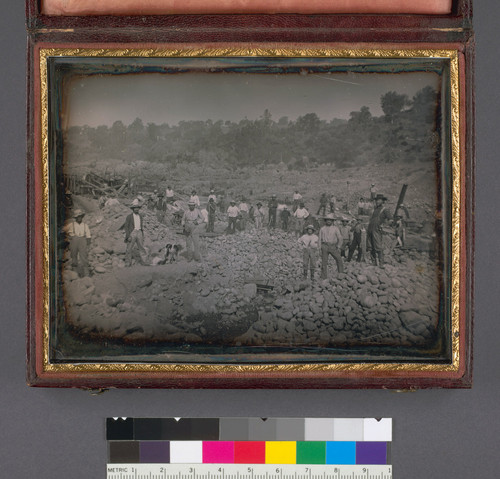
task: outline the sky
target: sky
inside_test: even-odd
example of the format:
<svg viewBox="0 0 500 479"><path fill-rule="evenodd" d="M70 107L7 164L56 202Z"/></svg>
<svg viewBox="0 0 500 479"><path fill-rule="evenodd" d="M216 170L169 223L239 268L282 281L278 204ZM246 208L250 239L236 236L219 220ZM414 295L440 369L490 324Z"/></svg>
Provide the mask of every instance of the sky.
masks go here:
<svg viewBox="0 0 500 479"><path fill-rule="evenodd" d="M389 90L407 94L411 98L419 90L429 84L439 90L439 76L432 73L318 73L296 74L218 73L190 73L169 74L154 73L89 76L76 77L68 86L63 102L63 115L66 126L84 126L112 125L118 119L128 126L138 116L145 124L150 123L174 125L183 120L239 121L245 117L251 120L259 118L267 107L275 121L284 116L294 121L298 116L314 112L322 119L349 118L350 111L358 111L363 106L368 106L373 116L381 116L380 97Z"/></svg>

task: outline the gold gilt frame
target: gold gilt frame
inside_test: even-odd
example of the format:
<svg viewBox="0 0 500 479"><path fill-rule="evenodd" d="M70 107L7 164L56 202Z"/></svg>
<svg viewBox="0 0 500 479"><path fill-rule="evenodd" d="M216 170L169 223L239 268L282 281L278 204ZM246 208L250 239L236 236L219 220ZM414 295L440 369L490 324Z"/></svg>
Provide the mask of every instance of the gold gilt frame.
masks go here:
<svg viewBox="0 0 500 479"><path fill-rule="evenodd" d="M465 268L463 231L465 190L464 175L464 126L465 120L463 75L464 63L460 50L453 45L446 49L437 44L427 48L410 48L403 46L356 48L332 45L232 46L161 46L144 48L140 46L109 48L63 48L58 45L42 45L35 49L34 61L34 124L35 202L39 202L39 210L35 205L35 254L32 260L35 282L35 298L30 328L32 336L29 354L31 367L30 382L35 385L69 385L87 387L107 387L111 386L134 387L140 386L161 387L332 387L383 387L404 388L437 386L448 381L457 385L467 376L469 367L467 343L469 339L465 320L464 289ZM298 57L321 58L436 58L449 60L451 110L449 115L450 121L452 187L451 192L451 339L452 359L450 363L356 362L343 363L249 364L232 364L86 363L52 363L49 354L50 315L49 212L50 208L49 179L49 85L47 61L50 57Z"/></svg>

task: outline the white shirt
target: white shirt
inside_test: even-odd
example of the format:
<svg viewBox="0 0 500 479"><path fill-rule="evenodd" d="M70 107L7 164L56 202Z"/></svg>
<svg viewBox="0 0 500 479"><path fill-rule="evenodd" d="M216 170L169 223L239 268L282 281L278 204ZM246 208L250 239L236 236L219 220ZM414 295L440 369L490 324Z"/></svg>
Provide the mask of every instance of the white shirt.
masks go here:
<svg viewBox="0 0 500 479"><path fill-rule="evenodd" d="M293 196L293 200L298 200L302 199L302 195L299 193L294 193Z"/></svg>
<svg viewBox="0 0 500 479"><path fill-rule="evenodd" d="M242 211L248 212L249 210L248 204L247 204L243 202L239 204L239 210Z"/></svg>
<svg viewBox="0 0 500 479"><path fill-rule="evenodd" d="M309 213L306 208L299 208L295 211L294 215L296 218L303 219L307 218L309 215Z"/></svg>
<svg viewBox="0 0 500 479"><path fill-rule="evenodd" d="M200 201L198 195L191 195L190 200L190 201L194 202L196 206L200 206Z"/></svg>
<svg viewBox="0 0 500 479"><path fill-rule="evenodd" d="M320 230L319 235L320 243L334 244L338 246L341 246L343 242L343 238L340 231L338 227L334 225L328 226L324 225Z"/></svg>
<svg viewBox="0 0 500 479"><path fill-rule="evenodd" d="M141 219L139 214L137 214L133 213L134 225L134 230L141 230Z"/></svg>
<svg viewBox="0 0 500 479"><path fill-rule="evenodd" d="M233 218L238 216L239 212L240 211L238 207L234 206L230 206L227 211L228 217L232 217Z"/></svg>
<svg viewBox="0 0 500 479"><path fill-rule="evenodd" d="M298 242L307 248L318 248L319 240L318 236L316 234L308 235L310 234L305 234L299 238Z"/></svg>
<svg viewBox="0 0 500 479"><path fill-rule="evenodd" d="M216 195L214 194L210 194L208 198L208 200L209 202L212 197L215 203L216 203Z"/></svg>
<svg viewBox="0 0 500 479"><path fill-rule="evenodd" d="M91 238L90 230L87 224L83 222L79 223L75 221L74 220L72 224L68 229L67 233L68 231L69 236L74 237L82 237Z"/></svg>
<svg viewBox="0 0 500 479"><path fill-rule="evenodd" d="M168 198L172 198L174 195L174 191L171 189L166 189L166 197Z"/></svg>

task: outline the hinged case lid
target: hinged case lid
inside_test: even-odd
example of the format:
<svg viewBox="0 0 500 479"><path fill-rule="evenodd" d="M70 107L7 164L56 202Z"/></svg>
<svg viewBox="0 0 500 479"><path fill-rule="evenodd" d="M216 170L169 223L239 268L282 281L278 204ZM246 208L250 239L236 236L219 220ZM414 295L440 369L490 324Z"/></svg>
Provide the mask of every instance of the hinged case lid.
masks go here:
<svg viewBox="0 0 500 479"><path fill-rule="evenodd" d="M472 0L443 0L431 2L418 2L416 7L406 0L381 0L375 3L361 0L327 1L318 1L315 9L309 1L307 11L295 0L275 2L278 7L289 4L288 11L271 14L274 2L261 2L257 0L250 2L232 2L228 13L219 6L228 3L215 0L203 3L207 7L202 9L196 7L198 0L187 2L181 7L172 8L173 14L148 14L163 4L174 3L157 0L146 2L150 8L144 7L144 1L135 15L127 15L135 1L109 2L109 16L101 1L87 0L79 2L62 2L58 0L27 0L27 29L33 36L48 35L50 40L62 34L66 41L98 38L108 41L191 41L296 41L300 42L321 41L351 42L355 41L402 42L448 42L465 41L470 36L472 27ZM47 5L64 7L58 15L47 14ZM430 5L428 10L440 13L422 13L421 5ZM352 4L354 13L346 13ZM93 4L97 7L93 10L86 7ZM254 11L250 5L257 5ZM341 13L327 13L331 10ZM396 13L401 6L401 13Z"/></svg>

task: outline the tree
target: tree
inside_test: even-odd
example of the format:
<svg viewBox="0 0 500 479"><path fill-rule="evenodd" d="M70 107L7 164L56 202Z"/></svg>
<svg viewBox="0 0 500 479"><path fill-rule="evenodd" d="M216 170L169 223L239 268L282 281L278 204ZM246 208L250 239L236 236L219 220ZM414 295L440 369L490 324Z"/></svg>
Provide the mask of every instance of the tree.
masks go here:
<svg viewBox="0 0 500 479"><path fill-rule="evenodd" d="M438 94L431 86L427 86L417 92L413 98L412 105L412 109L417 121L423 121L429 123L434 121L437 108L438 108Z"/></svg>
<svg viewBox="0 0 500 479"><path fill-rule="evenodd" d="M158 139L159 135L159 131L158 126L154 123L148 123L147 126L147 132L148 136L151 141L156 142Z"/></svg>
<svg viewBox="0 0 500 479"><path fill-rule="evenodd" d="M402 111L404 107L409 105L409 100L407 94L399 94L393 91L391 91L381 96L381 106L387 120L391 122L393 121L395 115L396 115Z"/></svg>
<svg viewBox="0 0 500 479"><path fill-rule="evenodd" d="M119 120L114 122L110 130L110 142L114 147L123 148L126 140L126 128L122 121Z"/></svg>
<svg viewBox="0 0 500 479"><path fill-rule="evenodd" d="M372 116L370 111L367 106L362 106L359 112L355 111L350 113L349 123L355 126L365 127L372 122Z"/></svg>
<svg viewBox="0 0 500 479"><path fill-rule="evenodd" d="M303 132L309 135L314 135L318 132L321 122L321 121L316 113L310 113L299 117L296 122L296 126L298 130Z"/></svg>
<svg viewBox="0 0 500 479"><path fill-rule="evenodd" d="M93 146L97 148L98 150L102 150L107 145L109 140L108 127L105 125L101 125L94 129L89 129L89 138Z"/></svg>
<svg viewBox="0 0 500 479"><path fill-rule="evenodd" d="M127 133L131 143L141 143L145 136L145 128L142 119L137 118L129 125Z"/></svg>

